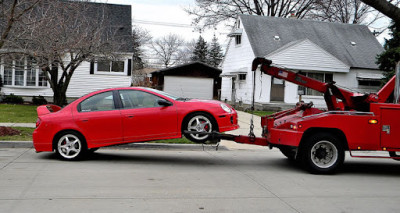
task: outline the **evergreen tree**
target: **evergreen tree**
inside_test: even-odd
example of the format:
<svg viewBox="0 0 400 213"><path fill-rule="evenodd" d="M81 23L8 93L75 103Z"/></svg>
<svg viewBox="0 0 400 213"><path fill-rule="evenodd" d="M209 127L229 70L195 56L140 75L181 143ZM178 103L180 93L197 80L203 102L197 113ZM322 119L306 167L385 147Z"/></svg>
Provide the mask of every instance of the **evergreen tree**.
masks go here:
<svg viewBox="0 0 400 213"><path fill-rule="evenodd" d="M196 61L200 62L207 63L208 47L207 43L200 34L198 41L197 40L196 44L195 48L193 52L193 57L192 55L191 60L192 62Z"/></svg>
<svg viewBox="0 0 400 213"><path fill-rule="evenodd" d="M397 62L400 61L400 23L396 23L392 22L391 26L389 28L391 32L390 34L392 38L388 40L386 39L384 47L385 51L377 57L377 64L379 65L379 69L387 72L384 73L385 77L384 82L387 82L394 74L395 67Z"/></svg>
<svg viewBox="0 0 400 213"><path fill-rule="evenodd" d="M142 59L142 54L143 54L141 49L140 36L138 31L134 29L132 33L133 49L133 61L132 65L133 71L143 69L144 65L144 63Z"/></svg>
<svg viewBox="0 0 400 213"><path fill-rule="evenodd" d="M210 47L208 55L208 64L211 66L216 67L221 63L223 56L222 49L218 42L218 40L214 34Z"/></svg>

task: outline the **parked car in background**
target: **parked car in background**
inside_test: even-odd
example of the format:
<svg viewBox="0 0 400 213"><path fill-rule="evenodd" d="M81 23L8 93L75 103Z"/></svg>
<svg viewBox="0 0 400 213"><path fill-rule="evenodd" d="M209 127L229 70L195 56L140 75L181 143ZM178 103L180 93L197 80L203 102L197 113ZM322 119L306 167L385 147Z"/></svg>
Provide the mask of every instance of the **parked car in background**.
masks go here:
<svg viewBox="0 0 400 213"><path fill-rule="evenodd" d="M37 152L54 151L63 159L72 160L82 158L87 153L101 147L127 143L179 138L183 136L183 131L209 132L216 131L223 132L238 129L237 114L232 107L219 101L211 100L202 100L182 98L154 89L138 87L129 87L127 88L115 88L96 91L82 97L63 108L53 105L45 105L37 107L38 117L35 130L33 134L33 143ZM187 138L196 143L203 143L208 139L209 135L199 134L184 134Z"/></svg>

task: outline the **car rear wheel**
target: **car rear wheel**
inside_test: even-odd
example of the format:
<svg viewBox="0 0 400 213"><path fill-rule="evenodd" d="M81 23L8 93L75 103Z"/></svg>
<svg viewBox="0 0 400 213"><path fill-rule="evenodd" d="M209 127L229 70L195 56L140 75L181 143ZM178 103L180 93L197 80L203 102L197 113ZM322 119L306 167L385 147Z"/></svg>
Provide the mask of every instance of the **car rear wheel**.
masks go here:
<svg viewBox="0 0 400 213"><path fill-rule="evenodd" d="M203 143L207 141L209 137L209 135L205 134L200 134L203 133L210 133L210 132L218 130L217 124L214 121L208 114L202 113L198 112L200 113L195 113L186 118L183 124L183 130L199 132L198 134L184 134L186 138L196 143Z"/></svg>
<svg viewBox="0 0 400 213"><path fill-rule="evenodd" d="M311 173L320 174L326 174L333 173L343 164L344 160L344 150L342 142L336 137L331 134L327 133L319 133L310 137L306 140L304 145L301 149L299 158L304 167Z"/></svg>
<svg viewBox="0 0 400 213"><path fill-rule="evenodd" d="M86 144L84 138L79 134L75 132L66 132L61 135L60 135L56 141L56 152L62 159L69 160L77 160L82 158L86 154L87 150Z"/></svg>

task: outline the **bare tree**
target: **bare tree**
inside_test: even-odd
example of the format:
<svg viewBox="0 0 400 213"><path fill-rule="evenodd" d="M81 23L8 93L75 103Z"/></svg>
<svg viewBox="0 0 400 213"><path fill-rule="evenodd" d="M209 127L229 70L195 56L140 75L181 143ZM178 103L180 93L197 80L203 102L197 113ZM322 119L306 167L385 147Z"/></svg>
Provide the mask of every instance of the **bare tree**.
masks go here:
<svg viewBox="0 0 400 213"><path fill-rule="evenodd" d="M154 52L156 56L160 61L163 65L164 67L168 67L172 65L175 65L179 60L179 53L182 48L184 41L182 38L175 34L170 34L168 35L154 40L151 45L151 48Z"/></svg>
<svg viewBox="0 0 400 213"><path fill-rule="evenodd" d="M293 14L300 19L305 18L314 7L315 0L246 0L248 1L240 0L221 0L217 1L213 0L196 0L196 7L192 8L186 8L185 11L189 14L194 16L194 24L204 27L214 26L221 22L232 20L236 19L238 14L246 14L264 16L287 17Z"/></svg>
<svg viewBox="0 0 400 213"><path fill-rule="evenodd" d="M195 48L196 44L196 40L192 39L191 41L185 43L178 53L177 57L179 65L180 64L190 63L192 61L191 58L193 56L193 52Z"/></svg>
<svg viewBox="0 0 400 213"><path fill-rule="evenodd" d="M365 19L372 11L369 5L362 3L361 0L317 0L315 5L315 9L313 11L311 16L315 19L323 21L336 22L346 23L357 24L363 23Z"/></svg>
<svg viewBox="0 0 400 213"><path fill-rule="evenodd" d="M397 0L360 0L367 4L371 6L388 17L392 19L393 19L394 22L399 23L400 23L400 8L398 7L399 3L399 1Z"/></svg>
<svg viewBox="0 0 400 213"><path fill-rule="evenodd" d="M33 58L35 63L43 70L44 74L54 93L54 103L58 105L64 105L66 102L66 93L71 79L76 69L84 61L91 61L97 59L110 60L115 59L119 56L114 54L116 51L120 50L122 45L127 45L126 40L130 41L131 29L125 29L121 26L111 25L108 8L101 4L79 1L79 2L56 0L48 0L42 5L34 9L25 20L31 24L24 26L23 31L16 41L7 45L8 54L12 53L12 50L17 50ZM118 33L118 31L127 31L127 38L119 37L124 33Z"/></svg>
<svg viewBox="0 0 400 213"><path fill-rule="evenodd" d="M0 0L0 37L0 49L2 48L12 32L15 25L19 23L25 14L26 15L43 0Z"/></svg>

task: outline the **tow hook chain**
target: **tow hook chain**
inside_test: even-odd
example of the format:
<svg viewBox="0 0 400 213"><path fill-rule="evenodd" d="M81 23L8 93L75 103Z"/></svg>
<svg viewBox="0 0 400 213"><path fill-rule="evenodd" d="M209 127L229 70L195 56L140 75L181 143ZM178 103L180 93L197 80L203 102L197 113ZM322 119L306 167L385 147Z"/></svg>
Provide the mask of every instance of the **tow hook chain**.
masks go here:
<svg viewBox="0 0 400 213"><path fill-rule="evenodd" d="M256 137L253 130L254 130L253 118L253 114L250 121L250 131L248 135L250 139L251 142L254 142Z"/></svg>

